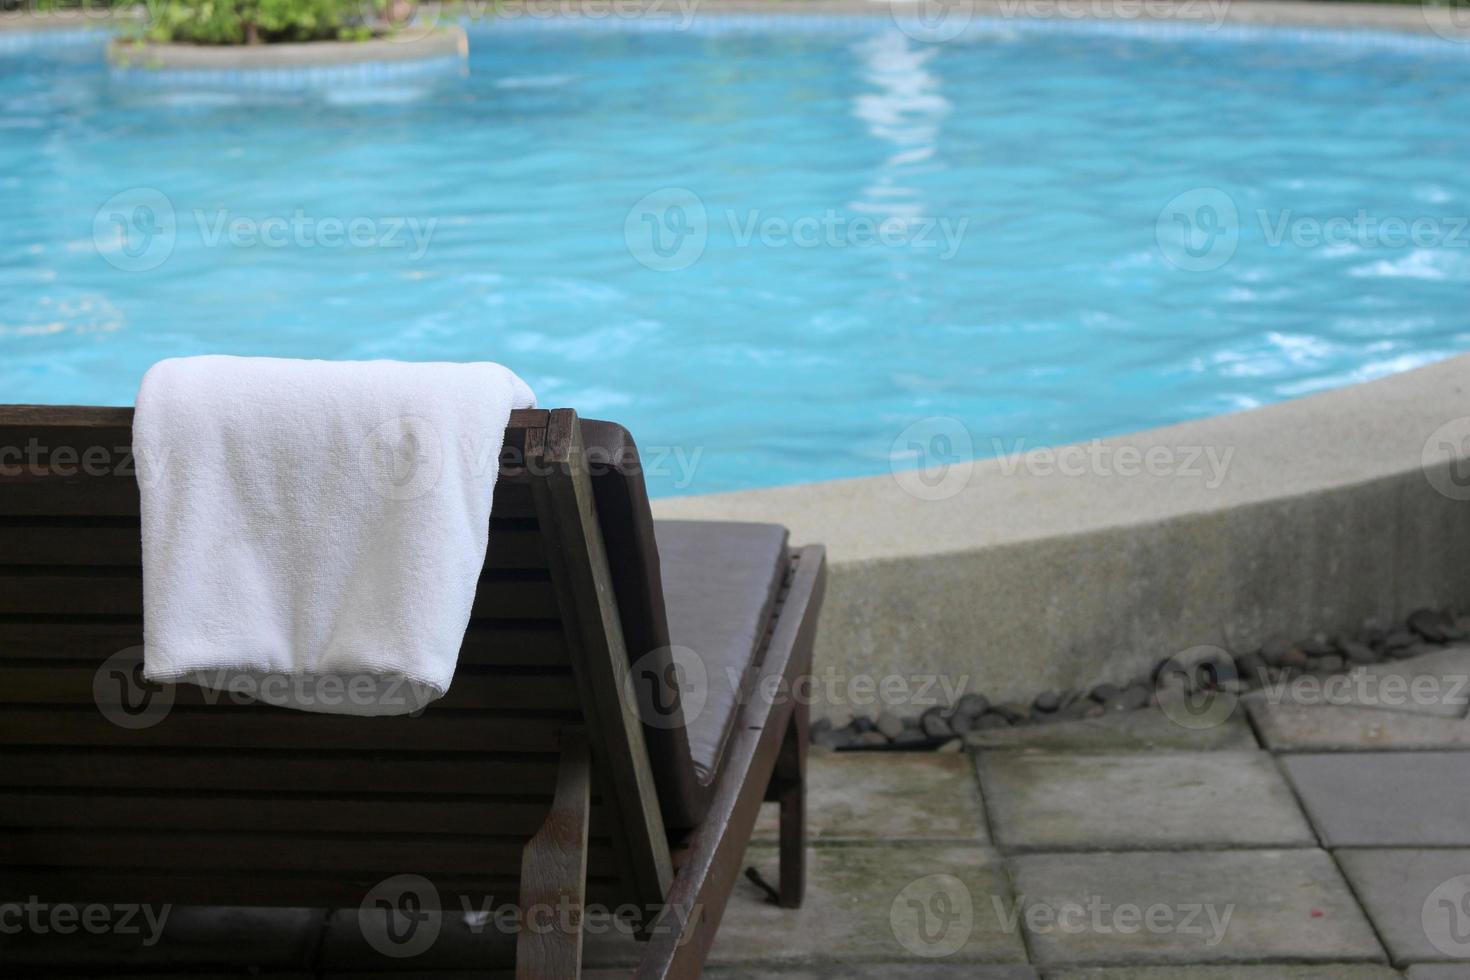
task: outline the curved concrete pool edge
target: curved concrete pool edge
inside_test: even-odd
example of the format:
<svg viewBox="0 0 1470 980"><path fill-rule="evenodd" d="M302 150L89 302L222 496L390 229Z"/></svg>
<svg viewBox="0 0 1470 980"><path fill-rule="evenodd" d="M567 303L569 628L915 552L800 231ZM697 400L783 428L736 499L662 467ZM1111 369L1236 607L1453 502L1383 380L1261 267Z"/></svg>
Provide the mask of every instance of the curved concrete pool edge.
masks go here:
<svg viewBox="0 0 1470 980"><path fill-rule="evenodd" d="M528 18L579 17L601 20L663 15L685 24L690 17L727 14L876 16L885 17L958 13L979 20L1037 20L1184 23L1216 28L1225 25L1253 25L1298 28L1373 30L1438 35L1449 40L1470 40L1470 30L1450 10L1429 4L1356 0L955 0L936 9L924 10L922 0L639 0L506 0L487 7L470 6L467 21ZM78 5L49 11L20 10L0 12L0 32L71 30L110 26L139 19L139 11ZM461 8L437 2L420 3L420 12L430 20L448 22L460 19L458 12L445 18L441 11Z"/></svg>
<svg viewBox="0 0 1470 980"><path fill-rule="evenodd" d="M832 571L818 638L815 714L839 720L889 707L916 714L946 691L980 691L993 701L1028 699L1043 690L1131 680L1164 658L1202 644L1242 652L1277 634L1293 638L1358 626L1365 617L1397 618L1421 606L1460 604L1470 592L1470 475L1456 468L1470 442L1470 354L1404 373L1284 403L1105 440L960 464L938 486L958 490L943 500L911 477L895 475L654 501L655 517L771 521L790 526L793 541L826 543Z"/></svg>

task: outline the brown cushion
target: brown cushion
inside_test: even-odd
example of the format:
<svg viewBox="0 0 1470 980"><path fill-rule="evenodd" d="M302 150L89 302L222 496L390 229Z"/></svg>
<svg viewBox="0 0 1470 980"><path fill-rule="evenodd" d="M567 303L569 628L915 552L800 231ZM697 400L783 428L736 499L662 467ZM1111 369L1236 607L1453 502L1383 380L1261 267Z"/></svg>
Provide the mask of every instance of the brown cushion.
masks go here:
<svg viewBox="0 0 1470 980"><path fill-rule="evenodd" d="M704 672L704 685L698 685L698 678L686 678L683 705L689 745L697 778L707 786L717 773L735 717L741 686L752 667L778 593L787 561L787 529L778 525L728 522L655 521L670 639L674 646L692 650Z"/></svg>
<svg viewBox="0 0 1470 980"><path fill-rule="evenodd" d="M768 525L660 522L655 530L636 446L626 429L614 423L582 419L581 428L623 632L645 723L644 732L666 825L678 829L697 826L707 810L736 704L735 689L727 680L729 670L748 667L784 570L784 529ZM647 682L676 678L672 643L691 648L708 664L709 690L702 707L686 721L677 685L671 683L651 693Z"/></svg>

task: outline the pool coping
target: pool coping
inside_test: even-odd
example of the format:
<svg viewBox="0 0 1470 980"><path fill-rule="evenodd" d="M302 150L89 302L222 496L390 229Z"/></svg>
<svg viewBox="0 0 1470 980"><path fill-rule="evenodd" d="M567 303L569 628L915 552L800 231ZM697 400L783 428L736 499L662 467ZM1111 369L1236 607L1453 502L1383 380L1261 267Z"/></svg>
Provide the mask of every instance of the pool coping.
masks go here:
<svg viewBox="0 0 1470 980"><path fill-rule="evenodd" d="M636 16L639 11L658 11L671 14L724 15L907 17L910 13L932 18L937 11L958 11L968 17L993 20L1134 21L1361 29L1441 34L1435 23L1454 19L1439 16L1442 9L1424 4L1345 2L1334 0L502 0L502 10L555 11L558 16ZM1460 39L1470 40L1470 23L1455 32ZM440 6L426 3L425 9Z"/></svg>
<svg viewBox="0 0 1470 980"><path fill-rule="evenodd" d="M436 25L426 34L401 38L383 38L361 41L319 41L304 43L238 46L216 46L138 41L115 36L109 40L106 53L109 64L115 69L143 71L232 72L351 66L370 63L439 59L462 59L468 56L468 41L465 31L457 25Z"/></svg>
<svg viewBox="0 0 1470 980"><path fill-rule="evenodd" d="M827 545L832 576L818 634L817 672L838 682L920 676L1003 699L1030 699L1037 691L1127 682L1170 656L1203 644L1241 653L1274 636L1302 637L1319 630L1355 630L1367 616L1393 623L1420 607L1464 606L1470 590L1470 479L1462 494L1449 480L1456 462L1441 447L1470 445L1470 354L1422 368L1266 407L1058 449L966 463L923 485L907 473L653 501L658 518L743 520L784 524L797 542ZM813 710L842 721L865 708L831 697L828 686ZM972 433L973 445L989 448L986 434ZM1166 466L1123 462L1148 460L1153 452Z"/></svg>
<svg viewBox="0 0 1470 980"><path fill-rule="evenodd" d="M1470 11L1456 15L1443 8L1420 4L1349 2L1334 0L888 0L614 0L507 0L495 5L501 20L635 18L655 14L680 18L729 15L906 17L912 12L932 17L935 6L978 19L1184 23L1216 27L1224 25L1391 31L1436 36L1458 42L1470 42ZM20 11L0 14L0 31L45 31L101 28L138 19L134 12ZM452 15L449 20L474 22L492 19L472 12L489 7L489 0L481 0L479 7L470 3L471 16ZM420 6L422 15L437 18L444 5L429 2Z"/></svg>

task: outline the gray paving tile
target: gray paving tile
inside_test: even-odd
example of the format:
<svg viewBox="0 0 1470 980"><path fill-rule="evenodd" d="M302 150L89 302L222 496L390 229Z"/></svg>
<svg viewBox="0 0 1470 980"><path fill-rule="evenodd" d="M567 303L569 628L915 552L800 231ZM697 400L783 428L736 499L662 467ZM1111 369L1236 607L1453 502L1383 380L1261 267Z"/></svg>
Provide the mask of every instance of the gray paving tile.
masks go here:
<svg viewBox="0 0 1470 980"><path fill-rule="evenodd" d="M1198 729L1182 726L1158 709L1145 709L1118 713L1097 718L1022 727L971 732L965 736L969 747L983 750L1036 749L1064 752L1199 751L1254 749L1257 743L1241 712L1237 712L1219 725Z"/></svg>
<svg viewBox="0 0 1470 980"><path fill-rule="evenodd" d="M1105 967L1051 971L1046 974L1045 980L1398 980L1401 974L1387 966L1366 964L1295 965L1290 964L1268 964L1270 965L1133 967Z"/></svg>
<svg viewBox="0 0 1470 980"><path fill-rule="evenodd" d="M978 783L970 758L963 753L919 753L812 752L808 761L808 835L812 841L941 840L984 842L988 840ZM775 841L777 834L777 806L769 803L763 809L756 831L756 840Z"/></svg>
<svg viewBox="0 0 1470 980"><path fill-rule="evenodd" d="M1325 844L1330 847L1359 846L1470 846L1470 752L1418 752L1414 753L1351 753L1288 755L1280 760Z"/></svg>
<svg viewBox="0 0 1470 980"><path fill-rule="evenodd" d="M1411 850L1353 849L1336 852L1338 860L1397 964L1470 961L1470 889L1470 849Z"/></svg>
<svg viewBox="0 0 1470 980"><path fill-rule="evenodd" d="M1365 751L1470 748L1470 721L1391 710L1345 706L1274 705L1264 701L1249 702L1251 717L1264 744L1273 751Z"/></svg>
<svg viewBox="0 0 1470 980"><path fill-rule="evenodd" d="M324 914L323 910L180 906L154 907L151 919L139 914L110 914L107 921L118 927L99 932L81 929L63 933L52 926L52 910L60 905L30 913L22 908L27 920L39 923L38 927L0 933L0 974L11 976L23 970L106 967L135 972L152 968L187 969L196 972L252 968L272 970L299 969L309 965L309 955L319 937ZM154 923L162 925L161 937Z"/></svg>
<svg viewBox="0 0 1470 980"><path fill-rule="evenodd" d="M1034 962L1043 966L1104 965L1220 964L1277 960L1299 963L1383 961L1384 953L1328 853L1317 850L1299 850L1021 855L1008 860Z"/></svg>
<svg viewBox="0 0 1470 980"><path fill-rule="evenodd" d="M1035 850L1116 849L1156 850L1185 847L1315 846L1316 838L1268 752L1216 752L1091 755L989 752L977 756L982 788L994 822L992 837L1002 848Z"/></svg>
<svg viewBox="0 0 1470 980"><path fill-rule="evenodd" d="M1325 676L1310 674L1268 685L1245 696L1242 700L1248 705L1267 703L1308 707L1334 706L1354 706L1440 717L1464 718L1470 705L1470 647L1454 647L1407 660L1386 662L1358 668L1344 674Z"/></svg>
<svg viewBox="0 0 1470 980"><path fill-rule="evenodd" d="M767 902L759 890L742 878L729 902L711 953L711 964L811 965L926 961L1025 963L1025 950L1017 930L1007 930L997 909L1010 903L1010 892L1000 858L993 849L975 845L918 844L898 846L853 845L809 848L808 889L804 907L785 911ZM746 858L770 881L776 881L778 868L774 847L752 846Z"/></svg>
<svg viewBox="0 0 1470 980"><path fill-rule="evenodd" d="M1422 964L1412 966L1408 969L1405 975L1406 980L1470 980L1470 964L1460 965L1435 965Z"/></svg>

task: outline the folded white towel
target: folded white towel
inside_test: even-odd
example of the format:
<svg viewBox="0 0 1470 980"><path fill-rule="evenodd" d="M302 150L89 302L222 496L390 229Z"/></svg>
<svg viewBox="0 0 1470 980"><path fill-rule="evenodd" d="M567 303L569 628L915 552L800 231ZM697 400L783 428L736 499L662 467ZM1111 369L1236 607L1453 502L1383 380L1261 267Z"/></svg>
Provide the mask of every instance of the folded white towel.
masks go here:
<svg viewBox="0 0 1470 980"><path fill-rule="evenodd" d="M369 715L412 713L444 693L451 681L487 548L492 497L505 426L512 409L534 406L534 394L512 371L493 363L337 362L210 356L165 360L148 370L138 394L133 434L141 494L144 595L145 676L156 681L185 681L300 710Z"/></svg>

